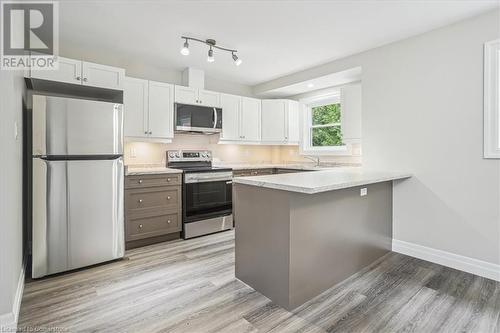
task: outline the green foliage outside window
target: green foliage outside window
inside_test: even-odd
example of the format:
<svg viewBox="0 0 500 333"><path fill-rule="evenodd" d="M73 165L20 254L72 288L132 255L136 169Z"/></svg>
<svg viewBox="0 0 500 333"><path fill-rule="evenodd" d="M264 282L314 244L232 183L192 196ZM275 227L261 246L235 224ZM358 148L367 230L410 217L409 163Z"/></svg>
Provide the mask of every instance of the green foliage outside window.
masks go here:
<svg viewBox="0 0 500 333"><path fill-rule="evenodd" d="M340 122L341 122L341 108L340 104L332 104L311 108L312 118L312 146L339 146L343 145L342 140L342 135ZM315 127L318 125L331 125L329 126Z"/></svg>

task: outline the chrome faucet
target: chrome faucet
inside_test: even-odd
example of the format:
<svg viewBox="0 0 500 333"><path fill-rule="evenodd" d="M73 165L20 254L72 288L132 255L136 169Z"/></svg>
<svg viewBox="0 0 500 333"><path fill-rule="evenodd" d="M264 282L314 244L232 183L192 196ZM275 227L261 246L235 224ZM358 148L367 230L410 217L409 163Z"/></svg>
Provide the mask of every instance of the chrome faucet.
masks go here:
<svg viewBox="0 0 500 333"><path fill-rule="evenodd" d="M303 157L313 161L315 162L315 166L318 167L320 166L320 157L306 156L307 155L303 156Z"/></svg>

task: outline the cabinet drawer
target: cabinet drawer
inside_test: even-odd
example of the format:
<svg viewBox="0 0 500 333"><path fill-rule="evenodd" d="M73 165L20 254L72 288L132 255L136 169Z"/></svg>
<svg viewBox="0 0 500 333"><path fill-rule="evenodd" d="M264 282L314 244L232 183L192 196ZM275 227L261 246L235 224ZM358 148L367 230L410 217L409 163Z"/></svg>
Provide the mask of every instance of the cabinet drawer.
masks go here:
<svg viewBox="0 0 500 333"><path fill-rule="evenodd" d="M163 187L140 189L129 189L125 191L125 207L127 214L142 213L156 210L161 211L172 209L176 210L180 205L180 200L181 190L179 186Z"/></svg>
<svg viewBox="0 0 500 333"><path fill-rule="evenodd" d="M127 176L125 179L125 188L141 188L158 186L179 185L181 184L181 174L156 174L152 175L141 175Z"/></svg>
<svg viewBox="0 0 500 333"><path fill-rule="evenodd" d="M177 232L181 230L181 226L178 212L170 214L164 214L156 216L133 218L128 218L126 225L126 241L130 241L163 235L174 232Z"/></svg>

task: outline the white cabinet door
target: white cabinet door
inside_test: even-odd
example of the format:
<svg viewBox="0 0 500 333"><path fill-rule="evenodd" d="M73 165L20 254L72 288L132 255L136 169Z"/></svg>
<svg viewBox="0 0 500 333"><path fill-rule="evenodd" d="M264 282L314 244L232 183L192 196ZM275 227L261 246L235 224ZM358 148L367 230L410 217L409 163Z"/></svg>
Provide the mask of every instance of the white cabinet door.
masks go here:
<svg viewBox="0 0 500 333"><path fill-rule="evenodd" d="M175 89L175 102L178 103L185 104L198 105L198 89L184 86L177 86L176 84Z"/></svg>
<svg viewBox="0 0 500 333"><path fill-rule="evenodd" d="M287 139L289 144L298 144L299 142L300 125L299 124L299 103L295 101L288 101L288 139Z"/></svg>
<svg viewBox="0 0 500 333"><path fill-rule="evenodd" d="M83 84L89 86L121 90L123 89L123 81L125 74L125 70L121 68L87 62L82 62L82 68Z"/></svg>
<svg viewBox="0 0 500 333"><path fill-rule="evenodd" d="M81 84L82 74L82 63L80 60L76 60L62 57L57 57L58 66L58 70L31 70L31 77L39 79L55 81L77 84Z"/></svg>
<svg viewBox="0 0 500 333"><path fill-rule="evenodd" d="M240 128L240 107L241 97L239 96L225 94L221 94L221 101L220 105L222 109L222 133L221 140L238 140L242 139L239 128Z"/></svg>
<svg viewBox="0 0 500 333"><path fill-rule="evenodd" d="M283 100L262 100L262 114L261 119L262 121L261 126L262 142L281 143L285 143L286 139L286 127L285 127L287 115L287 102Z"/></svg>
<svg viewBox="0 0 500 333"><path fill-rule="evenodd" d="M205 106L214 107L220 107L220 93L205 90L199 89L198 92L198 104Z"/></svg>
<svg viewBox="0 0 500 333"><path fill-rule="evenodd" d="M241 97L240 127L240 131L243 141L260 141L261 135L260 136L261 124L261 100L247 97Z"/></svg>
<svg viewBox="0 0 500 333"><path fill-rule="evenodd" d="M124 80L124 137L147 137L149 129L148 126L148 81L140 79L126 77Z"/></svg>
<svg viewBox="0 0 500 333"><path fill-rule="evenodd" d="M159 82L149 81L149 131L150 137L157 138L173 138L174 134L173 127L174 118L173 114L174 86L170 84Z"/></svg>
<svg viewBox="0 0 500 333"><path fill-rule="evenodd" d="M362 135L361 130L362 122L361 115L362 111L361 98L362 100L361 91L361 84L347 85L341 89L341 122L343 138L343 142L347 144L351 143L360 143Z"/></svg>

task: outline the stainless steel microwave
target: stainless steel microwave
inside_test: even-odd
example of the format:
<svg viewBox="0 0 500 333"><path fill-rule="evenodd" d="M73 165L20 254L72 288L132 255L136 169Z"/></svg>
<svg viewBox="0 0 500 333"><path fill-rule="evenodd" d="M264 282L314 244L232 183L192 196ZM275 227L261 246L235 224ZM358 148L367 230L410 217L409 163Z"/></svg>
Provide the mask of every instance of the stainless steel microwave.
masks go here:
<svg viewBox="0 0 500 333"><path fill-rule="evenodd" d="M175 130L179 132L191 132L214 133L222 132L222 110L221 108L175 103Z"/></svg>

